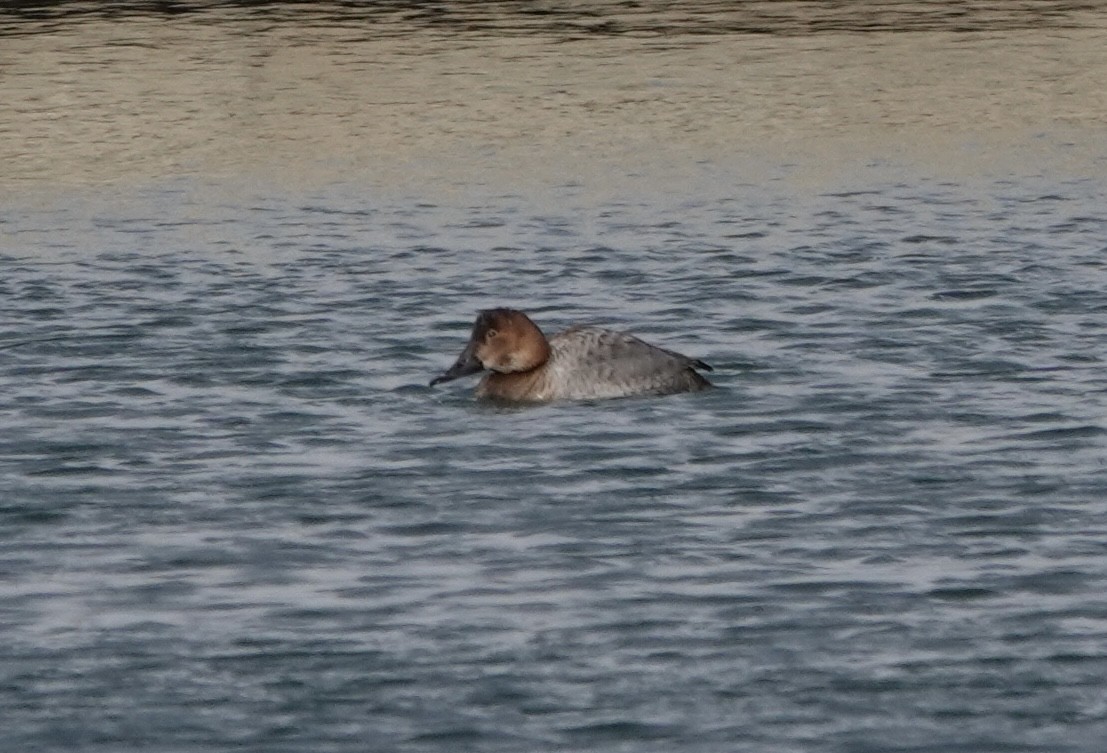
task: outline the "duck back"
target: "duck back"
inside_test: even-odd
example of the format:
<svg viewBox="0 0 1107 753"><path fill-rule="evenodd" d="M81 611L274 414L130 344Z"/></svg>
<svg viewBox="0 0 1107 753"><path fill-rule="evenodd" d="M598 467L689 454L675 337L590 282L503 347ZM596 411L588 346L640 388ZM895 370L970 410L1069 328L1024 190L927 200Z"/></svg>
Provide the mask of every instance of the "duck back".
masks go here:
<svg viewBox="0 0 1107 753"><path fill-rule="evenodd" d="M550 338L550 357L545 367L544 383L553 398L560 399L581 399L647 395L662 395L703 390L713 386L696 369L712 370L706 363L647 343L628 333L587 326L575 326Z"/></svg>

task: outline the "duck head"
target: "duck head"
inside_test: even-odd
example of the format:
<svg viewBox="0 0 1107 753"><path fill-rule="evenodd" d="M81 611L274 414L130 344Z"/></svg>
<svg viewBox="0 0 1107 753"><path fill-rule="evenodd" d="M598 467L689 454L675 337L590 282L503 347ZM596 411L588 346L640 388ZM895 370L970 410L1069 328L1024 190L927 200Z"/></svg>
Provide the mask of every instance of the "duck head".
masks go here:
<svg viewBox="0 0 1107 753"><path fill-rule="evenodd" d="M505 308L497 308L479 311L468 343L454 364L442 374L431 381L430 386L449 381L487 369L499 373L513 373L530 371L544 364L549 356L549 344L540 329L521 311Z"/></svg>

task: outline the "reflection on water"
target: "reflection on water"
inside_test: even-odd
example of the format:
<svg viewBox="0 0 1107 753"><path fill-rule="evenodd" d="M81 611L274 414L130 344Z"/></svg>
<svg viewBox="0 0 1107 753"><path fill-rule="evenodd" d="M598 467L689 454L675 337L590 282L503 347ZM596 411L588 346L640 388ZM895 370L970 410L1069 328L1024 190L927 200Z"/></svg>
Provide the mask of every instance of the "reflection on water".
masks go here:
<svg viewBox="0 0 1107 753"><path fill-rule="evenodd" d="M1104 10L1054 2L641 3L43 3L0 14L0 524L0 688L5 750L417 751L649 751L1101 753L1107 730L1102 679L1107 673L1107 514L1103 462L1107 392ZM478 307L525 306L548 328L598 320L710 361L719 388L697 396L504 410L474 405L468 384L430 391L425 383L453 359Z"/></svg>
<svg viewBox="0 0 1107 753"><path fill-rule="evenodd" d="M0 10L22 21L84 21L96 17L116 19L140 14L157 17L220 15L220 19L236 18L308 23L370 23L394 26L393 31L425 27L452 33L479 32L501 34L553 33L566 35L675 34L803 34L833 31L988 31L1083 27L1096 4L1084 2L969 2L965 0L944 2L797 0L701 0L676 4L659 0L613 3L564 0L554 3L523 3L500 0L439 0L435 3L406 0L377 0L371 3L327 2L314 3L204 2L2 2ZM10 24L0 32L36 32L44 29Z"/></svg>
<svg viewBox="0 0 1107 753"><path fill-rule="evenodd" d="M243 174L286 181L326 181L343 172L385 184L471 183L474 179L602 181L629 172L644 159L676 169L697 163L793 161L810 173L859 158L909 160L946 169L978 169L1019 150L1020 161L1064 162L1080 170L1099 159L1100 126L1107 118L1107 56L1101 54L1107 11L1073 3L642 3L629 4L403 3L349 4L124 4L48 3L1 15L0 154L5 182L22 184L93 183L156 179L185 174Z"/></svg>

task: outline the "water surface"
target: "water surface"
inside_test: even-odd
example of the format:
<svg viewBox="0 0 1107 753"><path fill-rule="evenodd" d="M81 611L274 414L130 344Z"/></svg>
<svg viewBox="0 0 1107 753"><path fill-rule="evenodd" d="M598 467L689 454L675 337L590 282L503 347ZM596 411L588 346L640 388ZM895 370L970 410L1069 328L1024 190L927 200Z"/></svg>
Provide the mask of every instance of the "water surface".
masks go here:
<svg viewBox="0 0 1107 753"><path fill-rule="evenodd" d="M20 750L493 751L1099 751L1107 735L1107 452L1107 196L1101 11L1076 4L704 3L516 10L500 4L194 7L187 13L113 12L78 3L5 15L0 23L0 421L0 691L8 745ZM718 390L698 395L519 408L476 404L467 383L425 387L460 351L477 308L518 305L551 331L578 321L604 322L713 363Z"/></svg>

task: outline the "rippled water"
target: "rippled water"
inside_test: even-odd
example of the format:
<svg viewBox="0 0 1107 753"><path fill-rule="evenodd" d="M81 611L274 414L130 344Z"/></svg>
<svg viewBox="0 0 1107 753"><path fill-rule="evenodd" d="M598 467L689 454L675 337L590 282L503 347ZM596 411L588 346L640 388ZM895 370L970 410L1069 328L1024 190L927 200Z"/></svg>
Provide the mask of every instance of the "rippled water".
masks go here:
<svg viewBox="0 0 1107 753"><path fill-rule="evenodd" d="M766 134L775 121L803 136L793 158L778 139L761 153L742 135L731 150L709 138L737 110L658 80L666 110L630 138L677 132L679 105L699 127L653 152L617 147L598 132L542 132L536 110L489 128L509 141L537 134L525 170L512 170L514 151L467 152L473 120L449 125L465 97L416 125L399 113L368 141L423 128L389 155L336 159L341 143L305 130L319 113L304 115L272 154L220 131L184 171L142 155L154 132L141 129L121 171L61 124L52 158L27 130L0 211L0 704L10 750L505 751L1099 751L1107 737L1107 188L1103 142L1073 118L1095 98L1012 117L1031 135L970 124L950 109L932 116L969 129L940 136L964 150L929 161L932 145L904 144L893 134L845 147L818 119L788 124L772 106L753 117ZM475 403L471 383L425 386L459 351L477 307L518 305L550 331L580 320L611 324L712 363L717 390L697 395L514 408ZM584 87L584 68L552 42L530 52ZM228 172L198 156L233 152L237 143L249 153ZM733 27L689 58L702 63L736 40ZM529 101L491 85L487 112ZM348 78L325 76L312 86L344 102ZM978 62L1029 42L996 34ZM210 123L210 102L197 90L180 104ZM618 63L619 71L659 62L652 47ZM666 55L671 83L701 75ZM840 43L804 29L816 58ZM19 43L66 46L40 28ZM794 51L792 35L763 49L765 56ZM569 123L577 100L560 102L553 119ZM198 57L213 83L226 61ZM619 95L589 77L597 104ZM16 121L45 114L7 105ZM572 162L575 142L598 161ZM97 114L61 110L89 125ZM926 115L903 127L924 134ZM8 82L17 103L31 90Z"/></svg>

